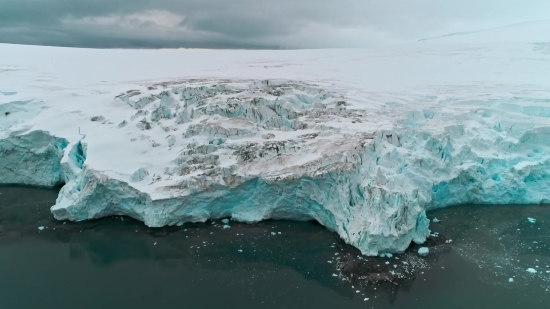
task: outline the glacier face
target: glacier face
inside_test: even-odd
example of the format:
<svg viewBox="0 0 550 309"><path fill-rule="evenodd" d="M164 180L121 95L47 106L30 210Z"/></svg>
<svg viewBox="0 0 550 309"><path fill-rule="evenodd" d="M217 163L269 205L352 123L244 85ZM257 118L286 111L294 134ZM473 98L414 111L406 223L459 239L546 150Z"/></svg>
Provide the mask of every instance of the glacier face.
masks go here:
<svg viewBox="0 0 550 309"><path fill-rule="evenodd" d="M87 167L63 188L52 212L57 219L82 220L112 215L127 215L143 221L150 226L160 226L228 217L242 222L255 222L268 219L316 220L368 255L405 250L411 241L422 243L429 233L425 210L434 208L467 203L505 204L510 203L547 203L549 160L550 127L544 101L522 98L487 101L441 103L423 110L409 109L390 129L372 130L367 126L348 133L350 127L368 121L365 110L355 109L341 97L329 91L288 81L266 81L244 84L218 84L210 87L187 85L163 85L158 95L146 94L117 97L138 111L123 121L141 131L159 129L165 132L168 150L178 146L180 151L161 174L151 174L142 167L122 181L113 179L107 174ZM159 184L155 189L171 195L153 199L135 184L151 186ZM155 111L166 109L160 118ZM185 128L181 134L173 134L181 127ZM154 140L149 146L156 148ZM532 102L525 107L525 100Z"/></svg>
<svg viewBox="0 0 550 309"><path fill-rule="evenodd" d="M416 47L383 51L287 51L268 55L264 52L228 52L221 63L217 53L180 53L164 51L160 61L157 53L112 53L107 59L98 51L44 48L34 57L23 57L32 47L0 46L0 50L16 50L20 53L3 53L26 70L1 72L1 91L11 94L0 98L0 176L0 182L52 186L65 183L51 212L58 219L83 220L113 215L128 215L154 227L228 217L245 223L269 219L316 220L368 255L404 251L411 242L423 243L430 231L426 210L458 204L548 203L549 181L550 73L550 55L536 45L522 44L500 49L485 46L440 48ZM53 54L61 54L54 73L42 62ZM128 71L127 61L153 64L146 70ZM183 73L196 78L177 79ZM91 72L76 76L73 72ZM91 68L87 63L101 64Z"/></svg>

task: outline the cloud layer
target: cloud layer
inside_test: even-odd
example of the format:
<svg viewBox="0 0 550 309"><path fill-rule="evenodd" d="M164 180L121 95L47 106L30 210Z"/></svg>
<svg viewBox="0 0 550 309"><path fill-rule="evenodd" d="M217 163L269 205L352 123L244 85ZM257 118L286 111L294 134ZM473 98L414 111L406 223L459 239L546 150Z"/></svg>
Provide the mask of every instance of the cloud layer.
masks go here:
<svg viewBox="0 0 550 309"><path fill-rule="evenodd" d="M479 30L520 22L547 19L550 11L550 1L546 0L314 0L153 0L1 0L0 5L0 42L7 43L105 48L170 48L179 47L202 48L311 48L372 46L402 42L452 33Z"/></svg>

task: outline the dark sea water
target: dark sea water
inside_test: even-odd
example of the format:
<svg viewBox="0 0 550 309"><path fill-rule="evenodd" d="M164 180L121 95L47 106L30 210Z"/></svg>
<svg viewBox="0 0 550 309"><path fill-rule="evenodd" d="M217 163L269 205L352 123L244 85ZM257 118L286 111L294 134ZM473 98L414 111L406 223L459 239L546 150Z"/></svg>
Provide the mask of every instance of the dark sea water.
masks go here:
<svg viewBox="0 0 550 309"><path fill-rule="evenodd" d="M344 267L341 261L358 255L354 249L342 243L336 234L313 222L268 221L252 225L229 222L231 228L225 229L220 221L174 227L151 229L132 219L117 217L78 223L55 221L48 210L57 197L57 190L16 187L0 187L0 309L55 308L377 308L550 308L550 206L460 206L429 212L429 218L437 217L442 222L430 224L432 231L440 233L439 242L433 241L429 256L424 259L417 258L414 245L407 253L389 258L361 258L363 270L374 270L377 276L397 272L407 273L406 278L375 282L349 277L355 268ZM533 268L537 273L528 273L526 268ZM528 222L527 217L536 219L535 223Z"/></svg>

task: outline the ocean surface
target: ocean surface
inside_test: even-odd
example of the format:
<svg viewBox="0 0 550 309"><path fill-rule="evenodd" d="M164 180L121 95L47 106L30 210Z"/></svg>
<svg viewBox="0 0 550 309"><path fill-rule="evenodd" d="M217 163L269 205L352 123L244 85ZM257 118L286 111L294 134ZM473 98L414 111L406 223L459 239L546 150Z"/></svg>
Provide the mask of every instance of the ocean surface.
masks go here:
<svg viewBox="0 0 550 309"><path fill-rule="evenodd" d="M430 254L425 259L417 256L418 245L412 246L407 252L389 257L363 257L353 248L342 243L338 236L314 222L270 221L253 224L227 223L228 228L219 220L176 227L150 228L135 220L125 217L116 217L77 223L54 220L49 211L57 196L57 190L24 187L0 186L0 309L81 308L316 308L549 308L550 299L550 206L532 205L487 206L473 205L458 206L429 212L427 217L441 221L430 226L434 234L426 245L430 247Z"/></svg>

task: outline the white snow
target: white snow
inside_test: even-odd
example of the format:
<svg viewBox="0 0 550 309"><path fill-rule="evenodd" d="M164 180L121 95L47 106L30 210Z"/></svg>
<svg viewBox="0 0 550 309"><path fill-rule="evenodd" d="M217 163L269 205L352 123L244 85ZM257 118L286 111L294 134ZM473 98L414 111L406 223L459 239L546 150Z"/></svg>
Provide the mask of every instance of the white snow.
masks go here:
<svg viewBox="0 0 550 309"><path fill-rule="evenodd" d="M112 215L126 215L143 221L151 227L231 217L235 221L252 222L268 219L316 220L368 255L403 251L411 242L422 243L430 233L425 210L463 203L507 204L549 202L550 72L550 28L548 22L494 30L530 34L504 36L497 42L490 42L495 32L478 32L470 42L467 34L378 49L352 49L263 51L145 50L95 50L0 44L0 183L21 183L50 186L66 183L51 211L57 219L82 220Z"/></svg>

